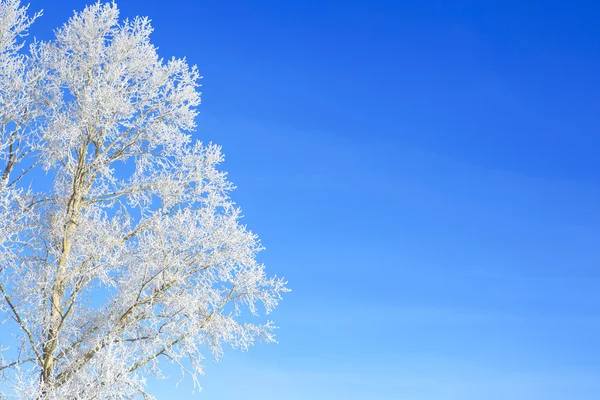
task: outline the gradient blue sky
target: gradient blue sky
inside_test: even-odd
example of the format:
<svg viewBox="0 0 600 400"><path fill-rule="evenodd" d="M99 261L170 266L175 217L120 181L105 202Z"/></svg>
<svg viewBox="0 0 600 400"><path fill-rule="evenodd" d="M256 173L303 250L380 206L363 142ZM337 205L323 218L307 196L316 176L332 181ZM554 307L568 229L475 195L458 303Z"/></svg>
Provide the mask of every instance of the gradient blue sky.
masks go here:
<svg viewBox="0 0 600 400"><path fill-rule="evenodd" d="M176 1L120 0L123 17L151 16L155 30L154 39L163 57L185 56L203 73L203 100L197 137L222 144L228 161L223 165L239 188L233 195L244 210L246 223L261 236L268 250L261 256L271 273L286 276L292 290L272 317L279 324L278 345L260 345L245 354L229 350L220 364L208 361L201 394L191 397L189 379L173 390L179 372L173 371L173 380L150 384L161 399L329 400L333 399L416 400L588 400L600 398L600 129L600 5L578 1ZM31 10L46 10L32 32L42 39L87 2L31 0Z"/></svg>

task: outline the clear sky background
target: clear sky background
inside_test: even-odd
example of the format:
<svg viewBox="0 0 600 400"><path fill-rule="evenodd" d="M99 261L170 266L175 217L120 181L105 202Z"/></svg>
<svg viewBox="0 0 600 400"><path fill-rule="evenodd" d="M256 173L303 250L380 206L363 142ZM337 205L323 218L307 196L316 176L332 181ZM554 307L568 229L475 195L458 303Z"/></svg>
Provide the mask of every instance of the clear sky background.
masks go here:
<svg viewBox="0 0 600 400"><path fill-rule="evenodd" d="M163 57L184 56L203 73L203 98L197 138L222 144L227 158L224 168L239 188L233 195L245 213L245 222L260 235L267 250L261 256L271 274L284 275L292 289L271 318L279 325L277 345L259 345L247 353L228 351L220 364L208 360L201 394L191 397L189 379L174 388L180 374L174 369L170 380L150 383L160 399L372 400L590 400L600 398L600 45L599 5L591 1L303 1L151 1L120 0L122 16L150 15L155 28L154 41ZM31 0L31 10L44 9L44 16L34 25L33 34L42 39L87 3L82 0Z"/></svg>

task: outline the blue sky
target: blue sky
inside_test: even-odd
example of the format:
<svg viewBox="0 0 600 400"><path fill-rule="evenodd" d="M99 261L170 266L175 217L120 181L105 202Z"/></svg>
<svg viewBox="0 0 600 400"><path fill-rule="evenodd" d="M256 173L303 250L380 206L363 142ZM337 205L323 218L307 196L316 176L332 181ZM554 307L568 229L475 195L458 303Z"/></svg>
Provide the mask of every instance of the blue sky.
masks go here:
<svg viewBox="0 0 600 400"><path fill-rule="evenodd" d="M190 398L190 381L183 381L176 391L177 370L170 381L150 383L160 399L243 399L510 400L600 399L600 251L600 113L600 25L596 22L600 6L579 1L235 1L119 1L123 17L150 15L155 31L153 37L163 57L184 56L203 73L203 98L197 138L222 144L227 158L224 167L238 188L233 196L244 210L245 222L260 235L267 249L261 256L271 274L285 275L292 290L272 316L279 326L278 345L259 345L247 353L228 351L220 364L208 361L201 394ZM31 10L44 9L44 16L34 25L33 34L41 39L87 2L31 0Z"/></svg>

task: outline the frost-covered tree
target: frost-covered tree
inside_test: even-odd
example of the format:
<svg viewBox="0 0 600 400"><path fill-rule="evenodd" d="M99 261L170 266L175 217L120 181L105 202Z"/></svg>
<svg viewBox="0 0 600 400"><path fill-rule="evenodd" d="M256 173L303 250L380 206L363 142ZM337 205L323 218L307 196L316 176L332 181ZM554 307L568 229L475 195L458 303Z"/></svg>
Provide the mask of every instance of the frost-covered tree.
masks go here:
<svg viewBox="0 0 600 400"><path fill-rule="evenodd" d="M33 42L25 52L23 37L38 15L30 15L18 0L0 0L0 302L2 340L12 333L15 344L0 344L0 390L19 399L111 399L145 397L146 376L160 375L163 362L176 363L195 380L201 372L204 352L219 358L225 346L246 349L259 339L273 342L272 322L262 321L258 315L271 312L287 289L283 280L268 276L256 257L261 248L258 237L240 224L240 211L229 197L232 186L218 167L223 158L219 146L202 144L191 137L200 100L197 70L181 59L162 60L149 39L152 29L147 18L120 21L116 4L95 4L76 14L47 42Z"/></svg>

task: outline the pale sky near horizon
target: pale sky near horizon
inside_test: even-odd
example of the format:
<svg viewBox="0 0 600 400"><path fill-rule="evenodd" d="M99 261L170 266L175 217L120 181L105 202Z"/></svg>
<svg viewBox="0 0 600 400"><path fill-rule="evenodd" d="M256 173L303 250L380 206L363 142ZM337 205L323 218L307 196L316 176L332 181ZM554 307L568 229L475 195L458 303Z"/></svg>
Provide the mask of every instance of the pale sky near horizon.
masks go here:
<svg viewBox="0 0 600 400"><path fill-rule="evenodd" d="M153 39L162 57L183 56L204 75L197 138L222 144L227 161L222 165L238 188L232 196L244 211L244 222L261 237L267 250L260 256L270 274L286 277L292 290L270 317L278 324L277 345L258 345L246 353L228 350L220 364L207 359L202 393L192 396L189 378L174 389L180 374L172 369L170 379L149 384L159 399L338 400L592 400L600 398L600 158L597 154L600 143L600 26L597 22L600 3L577 1L300 1L176 1L120 0L121 17L150 16L155 29ZM89 2L81 0L30 0L32 12L44 8L44 15L34 26L31 35L43 39Z"/></svg>

